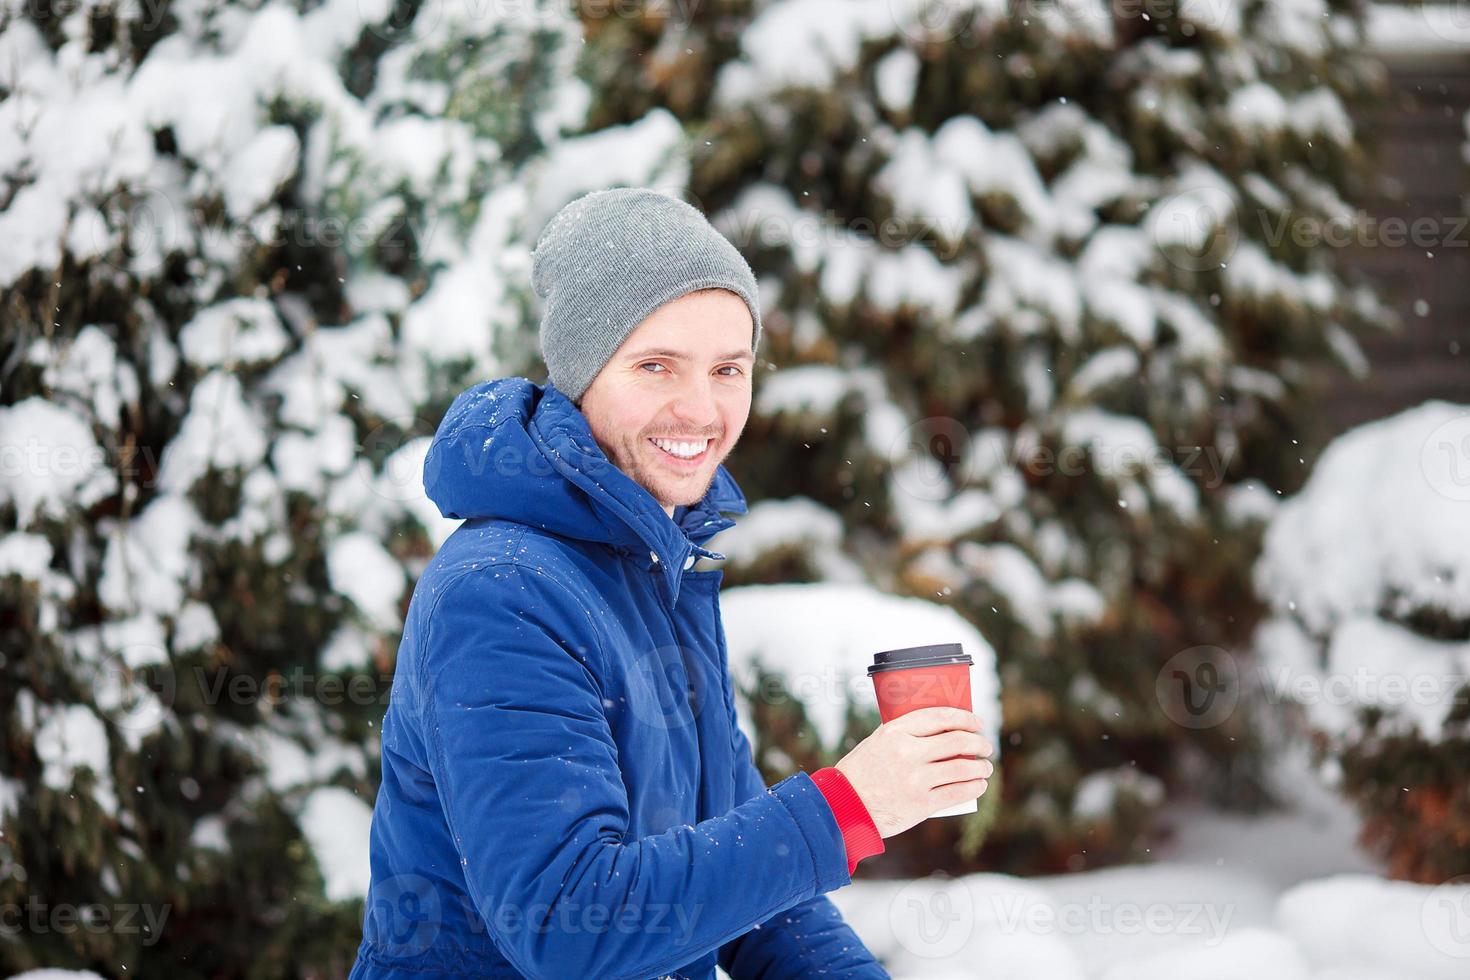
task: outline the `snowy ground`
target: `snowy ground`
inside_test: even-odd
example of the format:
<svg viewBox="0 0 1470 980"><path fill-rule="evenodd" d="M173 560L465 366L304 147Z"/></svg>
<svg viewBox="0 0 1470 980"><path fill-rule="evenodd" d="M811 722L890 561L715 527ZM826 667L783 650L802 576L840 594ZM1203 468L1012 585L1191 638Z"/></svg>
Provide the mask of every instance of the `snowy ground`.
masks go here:
<svg viewBox="0 0 1470 980"><path fill-rule="evenodd" d="M1356 821L1350 812L1303 774L1294 812L1258 818L1227 816L1192 807L1171 811L1168 822L1178 834L1156 864L1032 879L983 874L956 879L937 877L905 883L860 881L831 895L868 946L887 963L895 978L1031 980L1459 980L1470 977L1470 883L1432 887L1385 880L1355 846Z"/></svg>
<svg viewBox="0 0 1470 980"><path fill-rule="evenodd" d="M1040 878L979 874L957 879L934 877L905 882L857 882L830 895L867 945L885 961L896 980L1322 980L1463 980L1470 975L1470 882L1433 887L1386 880L1353 844L1358 824L1350 812L1303 771L1288 774L1297 796L1292 812L1254 818L1225 815L1198 808L1176 808L1167 817L1175 836L1154 864ZM93 974L45 969L18 975L14 980L99 980Z"/></svg>

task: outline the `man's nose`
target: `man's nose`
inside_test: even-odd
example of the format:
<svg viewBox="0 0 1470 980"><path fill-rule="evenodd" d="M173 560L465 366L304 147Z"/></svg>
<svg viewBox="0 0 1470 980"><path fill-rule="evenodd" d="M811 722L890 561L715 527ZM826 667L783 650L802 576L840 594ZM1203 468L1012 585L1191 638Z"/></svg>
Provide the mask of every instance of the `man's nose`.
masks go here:
<svg viewBox="0 0 1470 980"><path fill-rule="evenodd" d="M718 405L711 381L701 377L690 377L682 383L671 407L674 414L688 424L703 430L714 426L718 420Z"/></svg>

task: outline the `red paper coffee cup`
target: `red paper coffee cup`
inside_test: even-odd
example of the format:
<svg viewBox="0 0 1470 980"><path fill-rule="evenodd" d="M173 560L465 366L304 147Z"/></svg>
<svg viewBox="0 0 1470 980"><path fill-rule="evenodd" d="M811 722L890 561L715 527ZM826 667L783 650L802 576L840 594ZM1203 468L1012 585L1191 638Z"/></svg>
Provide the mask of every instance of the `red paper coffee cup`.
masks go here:
<svg viewBox="0 0 1470 980"><path fill-rule="evenodd" d="M888 650L876 653L867 671L874 683L881 720L885 723L920 707L949 706L972 710L970 671L972 659L958 642Z"/></svg>
<svg viewBox="0 0 1470 980"><path fill-rule="evenodd" d="M958 642L903 648L876 653L867 671L874 684L881 719L885 723L916 709L947 705L973 711L970 680L972 659ZM936 812L930 816L950 816L976 812L978 803L972 800Z"/></svg>

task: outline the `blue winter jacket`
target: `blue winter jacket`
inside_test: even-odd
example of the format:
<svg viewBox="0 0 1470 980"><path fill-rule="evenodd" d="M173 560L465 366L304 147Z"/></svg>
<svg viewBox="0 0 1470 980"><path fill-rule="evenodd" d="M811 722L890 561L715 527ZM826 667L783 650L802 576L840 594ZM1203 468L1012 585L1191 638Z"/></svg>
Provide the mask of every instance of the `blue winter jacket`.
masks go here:
<svg viewBox="0 0 1470 980"><path fill-rule="evenodd" d="M824 894L849 883L844 841L825 797L804 771L766 788L736 718L718 599L721 570L690 570L709 537L732 524L720 512L746 513L744 495L722 466L702 502L669 515L600 451L580 410L557 388L517 378L479 383L456 397L435 434L424 468L425 490L446 517L463 519L419 578L409 608L381 738L382 780L371 825L371 884L365 907L364 934L350 980L525 977L583 980L714 977L717 962L734 980L807 976L888 977Z"/></svg>

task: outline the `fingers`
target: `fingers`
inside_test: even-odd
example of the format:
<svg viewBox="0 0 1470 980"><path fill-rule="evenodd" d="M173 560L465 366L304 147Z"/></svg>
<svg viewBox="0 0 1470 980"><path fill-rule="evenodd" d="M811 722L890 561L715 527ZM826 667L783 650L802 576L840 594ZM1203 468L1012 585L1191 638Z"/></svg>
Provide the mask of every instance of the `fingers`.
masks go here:
<svg viewBox="0 0 1470 980"><path fill-rule="evenodd" d="M984 795L988 788L988 779L975 779L951 783L937 787L932 791L933 797L940 807L956 804L971 800L975 800Z"/></svg>
<svg viewBox="0 0 1470 980"><path fill-rule="evenodd" d="M978 731L980 727L979 719L973 711L949 706L933 706L911 711L893 720L890 725L911 735L924 736L936 734L955 729Z"/></svg>
<svg viewBox="0 0 1470 980"><path fill-rule="evenodd" d="M956 756L973 756L988 757L993 754L993 746L987 737L977 732L954 730L924 737L917 742L921 748L920 757L926 760L946 759Z"/></svg>
<svg viewBox="0 0 1470 980"><path fill-rule="evenodd" d="M926 774L935 787L956 783L987 780L993 774L993 764L988 760L978 760L966 758L936 761L927 767Z"/></svg>

